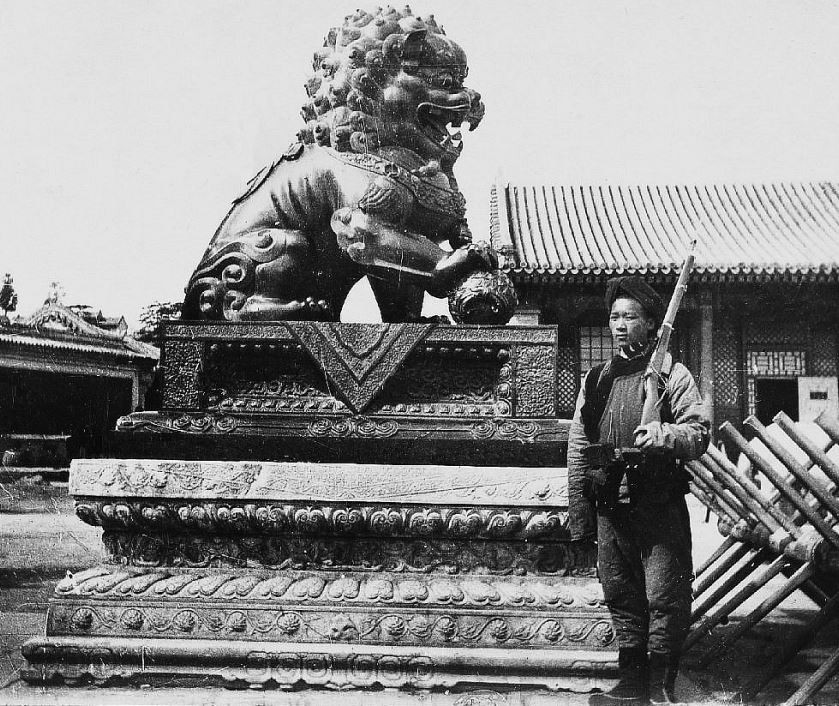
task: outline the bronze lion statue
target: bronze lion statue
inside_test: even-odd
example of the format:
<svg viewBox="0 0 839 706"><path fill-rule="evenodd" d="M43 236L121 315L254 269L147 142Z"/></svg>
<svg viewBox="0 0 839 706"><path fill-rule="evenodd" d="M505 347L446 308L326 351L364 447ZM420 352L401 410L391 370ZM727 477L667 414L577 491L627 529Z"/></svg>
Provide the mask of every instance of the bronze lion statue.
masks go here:
<svg viewBox="0 0 839 706"><path fill-rule="evenodd" d="M371 13L358 11L328 33L323 48L314 54L314 73L306 84L308 99L301 112L306 124L281 158L257 173L218 228L187 286L182 317L236 320L316 319L337 320L351 287L367 275L384 322L402 322L420 319L424 291L438 297L449 296L453 315L459 320L501 324L508 320L516 301L509 279L496 271L497 261L489 246L473 243L465 218L465 204L452 171L461 150L461 124L475 130L485 113L480 94L464 85L468 70L464 51L447 36L431 15L424 18L388 7Z"/></svg>

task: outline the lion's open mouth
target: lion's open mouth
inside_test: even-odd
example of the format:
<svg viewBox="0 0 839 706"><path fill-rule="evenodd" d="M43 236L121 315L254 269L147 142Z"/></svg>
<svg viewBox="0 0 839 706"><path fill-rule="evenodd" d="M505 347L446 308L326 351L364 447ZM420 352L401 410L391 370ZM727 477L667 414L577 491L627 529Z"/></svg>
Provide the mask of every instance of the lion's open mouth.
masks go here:
<svg viewBox="0 0 839 706"><path fill-rule="evenodd" d="M467 103L450 106L442 106L427 102L423 102L417 108L417 118L426 136L446 150L459 153L462 149L462 136L460 130L460 126L467 118L471 106Z"/></svg>

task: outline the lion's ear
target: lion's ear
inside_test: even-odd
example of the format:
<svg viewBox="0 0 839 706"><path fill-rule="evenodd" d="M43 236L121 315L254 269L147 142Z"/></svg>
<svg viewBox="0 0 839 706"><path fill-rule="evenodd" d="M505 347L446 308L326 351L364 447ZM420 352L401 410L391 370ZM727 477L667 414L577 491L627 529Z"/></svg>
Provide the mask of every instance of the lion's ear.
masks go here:
<svg viewBox="0 0 839 706"><path fill-rule="evenodd" d="M420 58L422 53L427 33L427 29L418 29L407 33L402 46L402 60L416 60Z"/></svg>

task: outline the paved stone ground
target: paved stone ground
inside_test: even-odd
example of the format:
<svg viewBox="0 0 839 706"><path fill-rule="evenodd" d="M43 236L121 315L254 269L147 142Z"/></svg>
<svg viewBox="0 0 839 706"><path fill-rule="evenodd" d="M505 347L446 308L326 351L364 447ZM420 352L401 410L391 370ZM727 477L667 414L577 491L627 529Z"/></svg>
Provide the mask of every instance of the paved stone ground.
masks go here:
<svg viewBox="0 0 839 706"><path fill-rule="evenodd" d="M551 706L586 704L588 695L529 690L507 691L481 689L480 685L458 692L337 692L310 690L291 692L232 691L221 688L31 688L16 676L23 661L19 647L29 637L43 632L45 611L53 586L69 570L78 571L102 560L101 531L76 519L65 483L43 480L37 483L17 478L0 482L0 704L237 704L276 704L280 706L381 706L419 704L426 706ZM678 682L679 693L687 702L699 704L738 703L737 687L761 672L788 637L800 630L815 613L815 605L801 594L795 594L727 652L701 671L694 666L703 653L715 649L715 640L703 640L687 656L687 667ZM839 645L839 625L831 625L761 693L756 703L776 704L784 701ZM704 510L695 501L691 504L697 565L722 542L713 522L704 523ZM833 679L818 695L817 704L839 704L839 679ZM719 630L721 636L736 626L740 616L768 595L762 590Z"/></svg>

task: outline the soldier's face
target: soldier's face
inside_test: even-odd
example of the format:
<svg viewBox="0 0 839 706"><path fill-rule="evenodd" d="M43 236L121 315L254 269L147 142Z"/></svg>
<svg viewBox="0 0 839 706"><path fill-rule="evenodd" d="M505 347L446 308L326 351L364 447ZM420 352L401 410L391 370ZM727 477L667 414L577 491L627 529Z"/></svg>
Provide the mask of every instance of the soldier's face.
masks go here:
<svg viewBox="0 0 839 706"><path fill-rule="evenodd" d="M645 345L650 339L655 327L655 321L648 316L639 302L633 299L621 297L615 300L611 308L609 322L610 331L616 346L628 346Z"/></svg>

